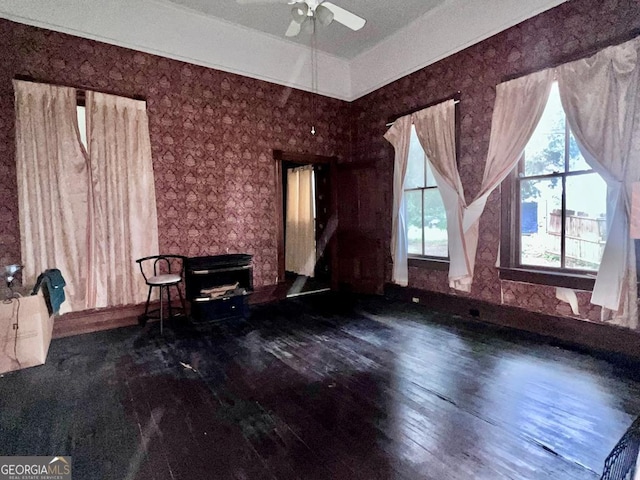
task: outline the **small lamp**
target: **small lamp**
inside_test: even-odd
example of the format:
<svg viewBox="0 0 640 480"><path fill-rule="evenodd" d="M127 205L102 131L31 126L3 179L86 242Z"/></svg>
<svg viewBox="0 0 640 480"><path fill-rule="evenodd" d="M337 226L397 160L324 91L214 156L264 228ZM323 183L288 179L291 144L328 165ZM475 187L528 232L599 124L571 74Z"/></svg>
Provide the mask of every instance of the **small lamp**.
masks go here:
<svg viewBox="0 0 640 480"><path fill-rule="evenodd" d="M7 288L11 291L11 297L13 297L13 283L16 275L22 268L22 266L17 264L11 264L4 267L3 277L5 280Z"/></svg>

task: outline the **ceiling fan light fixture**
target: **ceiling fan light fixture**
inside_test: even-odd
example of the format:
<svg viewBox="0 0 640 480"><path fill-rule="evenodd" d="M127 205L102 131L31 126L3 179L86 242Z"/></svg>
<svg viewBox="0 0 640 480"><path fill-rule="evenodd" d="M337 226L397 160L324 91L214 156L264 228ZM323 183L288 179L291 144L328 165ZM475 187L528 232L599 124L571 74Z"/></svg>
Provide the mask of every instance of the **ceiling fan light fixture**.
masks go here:
<svg viewBox="0 0 640 480"><path fill-rule="evenodd" d="M334 13L327 7L323 5L319 5L315 11L315 15L318 20L323 26L327 26L333 21L334 17Z"/></svg>
<svg viewBox="0 0 640 480"><path fill-rule="evenodd" d="M309 8L307 4L303 2L298 3L294 4L291 10L291 14L294 21L301 24L308 18L308 14Z"/></svg>

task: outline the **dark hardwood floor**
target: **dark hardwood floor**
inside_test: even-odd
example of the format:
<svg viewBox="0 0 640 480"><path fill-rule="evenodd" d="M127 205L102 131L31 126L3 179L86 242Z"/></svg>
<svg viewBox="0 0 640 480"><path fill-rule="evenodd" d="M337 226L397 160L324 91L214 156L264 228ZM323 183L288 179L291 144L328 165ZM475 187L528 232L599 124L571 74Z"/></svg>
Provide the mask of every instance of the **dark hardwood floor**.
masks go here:
<svg viewBox="0 0 640 480"><path fill-rule="evenodd" d="M160 337L158 323L53 340L46 365L8 374L0 378L0 455L72 455L75 479L408 479L514 479L598 479L605 457L640 411L640 374L636 365L615 363L545 344L512 331L434 313L425 308L372 297L338 297L324 293L255 307L250 320L194 328L176 325Z"/></svg>

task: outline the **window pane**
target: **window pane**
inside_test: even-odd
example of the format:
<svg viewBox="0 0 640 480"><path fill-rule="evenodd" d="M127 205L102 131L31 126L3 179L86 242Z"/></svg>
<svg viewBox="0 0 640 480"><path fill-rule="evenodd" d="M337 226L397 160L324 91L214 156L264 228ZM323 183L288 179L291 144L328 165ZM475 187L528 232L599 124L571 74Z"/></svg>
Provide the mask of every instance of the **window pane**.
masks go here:
<svg viewBox="0 0 640 480"><path fill-rule="evenodd" d="M581 153L578 146L574 136L572 132L570 133L569 154L569 171L591 170L591 167L587 163Z"/></svg>
<svg viewBox="0 0 640 480"><path fill-rule="evenodd" d="M599 267L606 239L606 201L607 187L603 179L595 173L581 175L569 176L566 181L566 203L567 207L565 251L565 267L570 268L595 270Z"/></svg>
<svg viewBox="0 0 640 480"><path fill-rule="evenodd" d="M411 136L407 169L404 189L419 188L424 187L425 183L425 156L416 134L414 127L412 125L411 132Z"/></svg>
<svg viewBox="0 0 640 480"><path fill-rule="evenodd" d="M427 173L426 184L427 187L437 187L433 173L430 163L426 160L426 169Z"/></svg>
<svg viewBox="0 0 640 480"><path fill-rule="evenodd" d="M561 103L557 83L553 83L549 99L540 121L526 147L525 152L524 172L525 176L538 175L564 171L565 137L565 115Z"/></svg>
<svg viewBox="0 0 640 480"><path fill-rule="evenodd" d="M86 108L82 106L77 106L76 111L79 131L81 142L84 146L86 150L87 147L86 126Z"/></svg>
<svg viewBox="0 0 640 480"><path fill-rule="evenodd" d="M424 254L429 256L448 257L447 223L445 210L441 195L437 188L424 190L424 233L425 243Z"/></svg>
<svg viewBox="0 0 640 480"><path fill-rule="evenodd" d="M522 180L520 184L521 199L520 218L520 243L521 247L520 260L521 265L561 267L561 229L562 183L560 177L550 179L540 180Z"/></svg>
<svg viewBox="0 0 640 480"><path fill-rule="evenodd" d="M422 255L422 190L415 190L406 192L405 193L405 197L407 217L408 251L409 254L413 254Z"/></svg>

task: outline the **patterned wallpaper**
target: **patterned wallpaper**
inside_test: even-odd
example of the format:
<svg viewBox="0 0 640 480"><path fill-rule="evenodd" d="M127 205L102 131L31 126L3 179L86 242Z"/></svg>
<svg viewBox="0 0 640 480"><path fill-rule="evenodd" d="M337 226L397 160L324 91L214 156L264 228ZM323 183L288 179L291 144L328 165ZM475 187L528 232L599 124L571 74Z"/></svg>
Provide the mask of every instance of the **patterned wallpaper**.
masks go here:
<svg viewBox="0 0 640 480"><path fill-rule="evenodd" d="M0 262L17 262L20 257L14 154L14 111L11 79L17 74L26 75L45 82L90 88L130 96L140 95L147 99L156 186L161 251L192 256L244 251L254 255L255 286L274 284L277 275L275 201L273 149L345 157L349 147L348 103L319 96L316 102L316 137L310 136L312 94L265 82L76 37L0 20L0 163L2 170L0 177Z"/></svg>
<svg viewBox="0 0 640 480"><path fill-rule="evenodd" d="M496 85L506 77L525 73L568 60L573 56L625 35L640 27L640 10L637 0L571 0L558 7L531 19L378 90L354 102L353 113L357 128L353 152L355 159L381 161L388 167L379 173L382 199L388 212L383 238L390 238L390 221L393 150L383 139L386 120L395 115L461 92L459 168L468 203L474 198L480 187L489 140ZM553 315L572 316L569 306L555 299L555 288L501 280L495 266L500 238L500 194L497 190L490 198L481 221L474 282L471 297L499 304L503 301L507 304ZM454 294L460 294L448 288L447 273L412 267L409 272L410 286L431 291ZM599 309L589 304L590 292L579 292L581 317L599 320ZM388 263L386 277L390 279L390 267ZM388 241L384 251L389 252Z"/></svg>

